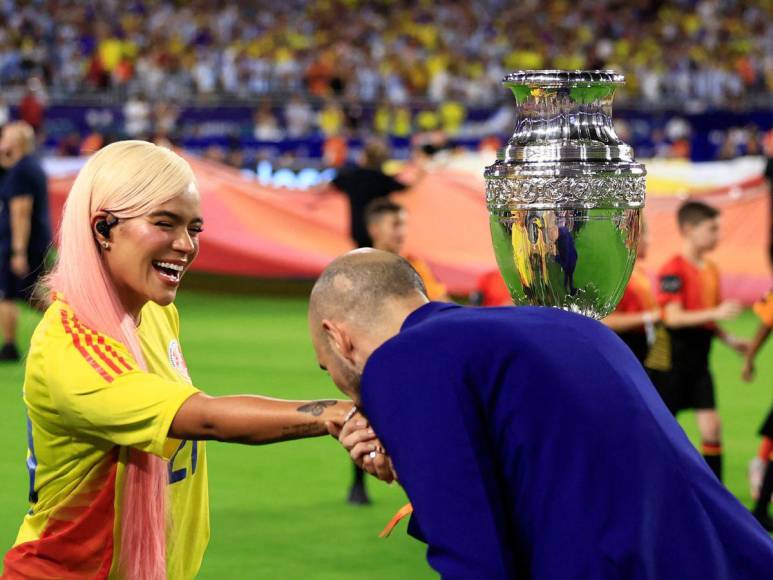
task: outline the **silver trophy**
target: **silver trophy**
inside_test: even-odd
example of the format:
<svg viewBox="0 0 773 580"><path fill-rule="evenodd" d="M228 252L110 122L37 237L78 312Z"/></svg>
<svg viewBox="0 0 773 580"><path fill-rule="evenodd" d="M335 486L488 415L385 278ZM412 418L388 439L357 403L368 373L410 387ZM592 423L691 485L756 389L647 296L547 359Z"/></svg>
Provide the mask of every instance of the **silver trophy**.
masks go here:
<svg viewBox="0 0 773 580"><path fill-rule="evenodd" d="M645 167L634 160L633 150L615 134L611 114L613 94L625 77L610 71L544 71L518 71L507 76L503 82L514 94L517 105L516 127L512 138L498 154L496 162L485 170L486 192L493 246L500 270L516 304L555 306L600 319L613 311L622 295L634 265L640 229L640 216L645 196Z"/></svg>

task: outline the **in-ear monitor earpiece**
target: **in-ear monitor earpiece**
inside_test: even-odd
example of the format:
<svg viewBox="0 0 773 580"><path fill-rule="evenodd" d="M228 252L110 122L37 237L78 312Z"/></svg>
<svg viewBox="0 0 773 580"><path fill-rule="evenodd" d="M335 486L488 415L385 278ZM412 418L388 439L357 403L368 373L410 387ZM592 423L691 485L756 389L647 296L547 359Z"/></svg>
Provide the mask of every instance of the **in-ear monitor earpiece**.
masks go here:
<svg viewBox="0 0 773 580"><path fill-rule="evenodd" d="M110 230L117 224L119 220L113 216L108 216L113 218L112 222L107 219L101 219L95 223L95 230L102 236L107 239L110 237Z"/></svg>

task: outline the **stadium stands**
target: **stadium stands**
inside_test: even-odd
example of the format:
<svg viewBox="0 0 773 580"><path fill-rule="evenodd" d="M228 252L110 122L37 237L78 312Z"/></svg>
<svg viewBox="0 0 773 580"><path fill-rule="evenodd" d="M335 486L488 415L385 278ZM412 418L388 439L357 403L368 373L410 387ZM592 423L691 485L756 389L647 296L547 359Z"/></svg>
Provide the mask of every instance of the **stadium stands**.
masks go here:
<svg viewBox="0 0 773 580"><path fill-rule="evenodd" d="M246 98L302 92L320 98L334 97L399 105L419 97L438 103L454 98L468 105L489 105L499 99L499 81L506 71L524 68L616 68L628 72L628 93L651 103L692 99L710 104L731 104L765 94L773 87L773 66L770 55L769 15L763 3L750 1L693 3L684 1L626 3L609 0L558 1L545 4L533 0L515 3L492 0L464 3L447 0L429 2L344 0L308 2L292 0L258 3L142 1L124 3L113 0L21 2L10 0L0 6L0 84L22 83L33 74L40 74L57 95L81 95L85 89L100 93L132 88L164 99L207 98L223 95Z"/></svg>

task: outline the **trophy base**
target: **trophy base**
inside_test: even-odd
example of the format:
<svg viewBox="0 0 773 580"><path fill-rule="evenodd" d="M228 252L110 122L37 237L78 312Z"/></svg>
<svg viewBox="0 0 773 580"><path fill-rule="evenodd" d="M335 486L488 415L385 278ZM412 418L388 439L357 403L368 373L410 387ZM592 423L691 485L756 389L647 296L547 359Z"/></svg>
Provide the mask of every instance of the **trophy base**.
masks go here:
<svg viewBox="0 0 773 580"><path fill-rule="evenodd" d="M598 319L605 317L612 312L621 298L635 262L640 228L640 209L620 209L594 208L590 209L520 209L499 211L490 216L490 225L494 249L500 270L516 304L553 306Z"/></svg>

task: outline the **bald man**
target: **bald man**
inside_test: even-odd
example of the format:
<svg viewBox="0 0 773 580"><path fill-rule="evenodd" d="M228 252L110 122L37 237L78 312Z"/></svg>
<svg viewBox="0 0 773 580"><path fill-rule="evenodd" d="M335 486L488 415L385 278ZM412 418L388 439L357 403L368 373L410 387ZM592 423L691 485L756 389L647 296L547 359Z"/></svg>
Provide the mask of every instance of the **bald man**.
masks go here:
<svg viewBox="0 0 773 580"><path fill-rule="evenodd" d="M44 270L45 257L51 242L51 232L46 175L34 154L35 136L31 127L25 122L14 122L5 126L0 137L0 164L7 170L0 183L0 322L4 343L0 351L0 361L17 361L21 357L16 345L18 309L14 301L20 299L31 300L36 283Z"/></svg>
<svg viewBox="0 0 773 580"><path fill-rule="evenodd" d="M379 437L415 510L407 531L428 544L428 563L446 579L628 579L681 580L688 578L735 580L767 577L773 569L773 542L741 504L718 482L666 408L633 354L613 332L594 320L556 309L532 307L472 308L428 301L420 278L405 260L393 254L361 249L334 260L317 281L310 297L309 325L318 360L342 392L354 399ZM349 422L341 433L343 439L360 436L361 443L352 448L355 461L379 450L368 429L352 429Z"/></svg>

